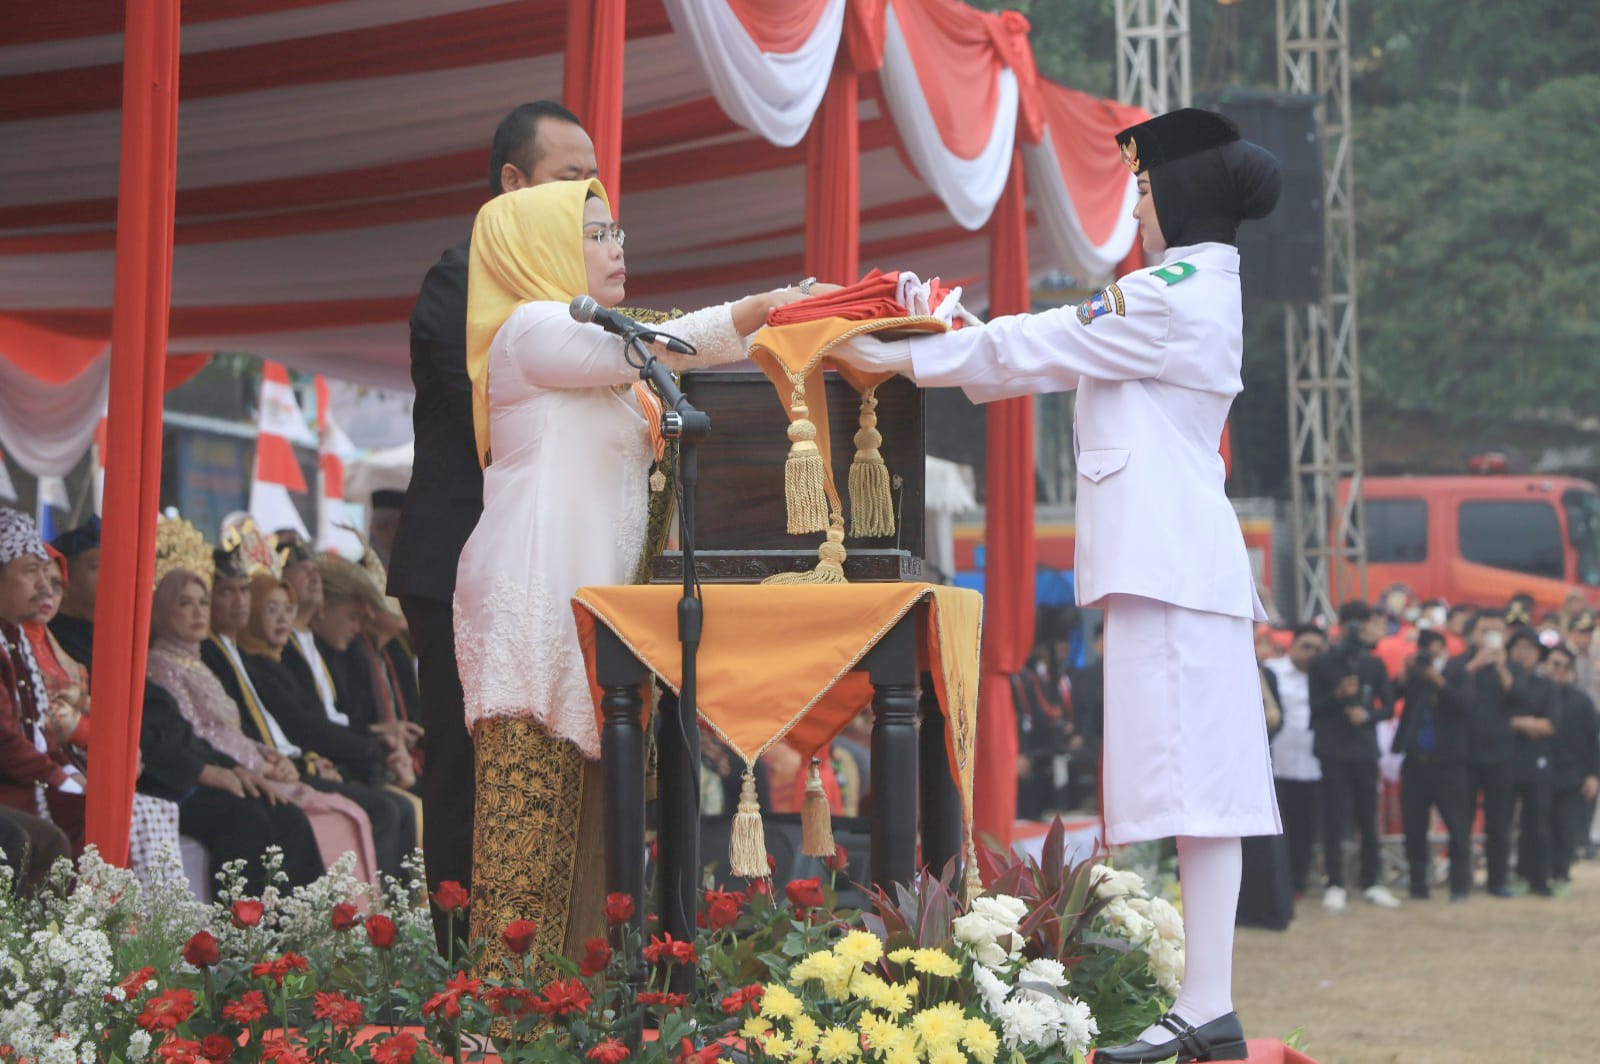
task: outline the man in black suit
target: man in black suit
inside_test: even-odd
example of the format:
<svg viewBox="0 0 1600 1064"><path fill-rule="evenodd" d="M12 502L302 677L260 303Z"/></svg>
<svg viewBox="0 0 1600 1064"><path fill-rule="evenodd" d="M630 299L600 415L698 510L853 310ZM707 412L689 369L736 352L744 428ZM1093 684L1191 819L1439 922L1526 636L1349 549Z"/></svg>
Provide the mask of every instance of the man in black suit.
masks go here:
<svg viewBox="0 0 1600 1064"><path fill-rule="evenodd" d="M474 803L474 755L464 721L464 700L454 652L452 605L459 556L482 511L482 474L476 451L465 333L470 237L445 252L426 275L410 323L414 404L415 460L392 550L387 591L400 600L418 656L425 752L422 787L427 878L431 888L448 879L470 886ZM557 104L543 101L518 106L500 123L493 138L488 181L493 195L551 181L589 178L598 174L593 145L574 114Z"/></svg>
<svg viewBox="0 0 1600 1064"><path fill-rule="evenodd" d="M1470 841L1471 819L1467 802L1467 774L1466 709L1455 690L1445 684L1446 640L1441 631L1425 630L1419 633L1416 653L1407 663L1401 680L1404 712L1391 743L1391 752L1405 756L1401 768L1401 802L1406 851L1410 872L1410 896L1416 900L1429 897L1431 855L1428 837L1430 810L1436 807L1447 830L1451 901L1465 901L1471 886Z"/></svg>
<svg viewBox="0 0 1600 1064"><path fill-rule="evenodd" d="M1551 875L1558 885L1568 881L1572 861L1578 845L1587 835L1586 803L1600 793L1600 720L1588 695L1575 683L1578 652L1560 643L1545 652L1544 670L1554 689L1553 716L1555 727L1552 758L1551 845Z"/></svg>
<svg viewBox="0 0 1600 1064"><path fill-rule="evenodd" d="M1510 897L1509 872L1510 833L1515 799L1512 770L1514 735L1511 721L1522 697L1522 672L1507 656L1505 618L1492 611L1484 611L1471 622L1468 632L1472 648L1448 662L1444 677L1468 710L1468 748L1469 816L1482 796L1488 893L1497 897Z"/></svg>
<svg viewBox="0 0 1600 1064"><path fill-rule="evenodd" d="M1507 636L1507 651L1512 663L1523 672L1522 694L1510 723L1514 734L1511 767L1513 789L1521 812L1515 873L1518 879L1526 881L1531 894L1550 897L1550 814L1556 713L1560 710L1561 694L1554 684L1538 672L1543 652L1537 631L1523 624Z"/></svg>
<svg viewBox="0 0 1600 1064"><path fill-rule="evenodd" d="M1377 817L1378 762L1376 723L1393 715L1394 698L1391 683L1382 662L1371 652L1386 630L1385 618L1359 599L1340 606L1340 641L1311 661L1308 681L1314 739L1313 749L1321 767L1323 782L1324 853L1328 884L1323 898L1326 909L1342 911L1346 904L1342 853L1347 811L1351 808L1360 838L1360 880L1364 898L1375 905L1391 908L1399 904L1387 888L1377 882L1380 869Z"/></svg>

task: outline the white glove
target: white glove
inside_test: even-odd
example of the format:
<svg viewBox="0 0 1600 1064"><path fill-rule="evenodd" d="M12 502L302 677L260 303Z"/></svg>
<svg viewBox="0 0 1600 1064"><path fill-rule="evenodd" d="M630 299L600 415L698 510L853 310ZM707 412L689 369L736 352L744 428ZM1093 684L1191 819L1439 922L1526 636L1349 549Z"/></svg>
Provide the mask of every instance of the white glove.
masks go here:
<svg viewBox="0 0 1600 1064"><path fill-rule="evenodd" d="M861 335L842 342L829 350L828 357L861 370L872 372L896 372L912 377L913 369L910 341L905 339L887 341L875 340L869 335Z"/></svg>

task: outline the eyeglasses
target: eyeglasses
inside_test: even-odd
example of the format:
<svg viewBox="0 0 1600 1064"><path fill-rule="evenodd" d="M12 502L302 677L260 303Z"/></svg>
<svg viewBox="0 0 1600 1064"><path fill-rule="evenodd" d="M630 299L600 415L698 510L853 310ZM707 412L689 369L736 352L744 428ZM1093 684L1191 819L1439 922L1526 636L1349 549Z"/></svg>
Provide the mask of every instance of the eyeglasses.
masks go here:
<svg viewBox="0 0 1600 1064"><path fill-rule="evenodd" d="M585 238L592 240L598 245L602 246L608 241L614 241L618 248L622 248L625 243L625 232L620 226L614 224L607 226L601 226L591 231L587 230L583 234Z"/></svg>

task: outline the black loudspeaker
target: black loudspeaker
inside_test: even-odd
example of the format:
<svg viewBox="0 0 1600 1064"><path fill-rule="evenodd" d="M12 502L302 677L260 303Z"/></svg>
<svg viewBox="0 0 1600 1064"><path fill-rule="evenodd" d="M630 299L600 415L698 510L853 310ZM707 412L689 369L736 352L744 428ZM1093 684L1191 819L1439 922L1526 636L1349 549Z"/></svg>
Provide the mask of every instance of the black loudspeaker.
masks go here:
<svg viewBox="0 0 1600 1064"><path fill-rule="evenodd" d="M1241 284L1245 300L1303 303L1320 301L1323 295L1325 256L1325 213L1323 159L1315 112L1320 98L1315 96L1236 88L1208 94L1196 100L1196 105L1222 112L1237 122L1244 138L1272 151L1282 166L1282 190L1276 210L1264 220L1244 222L1237 241L1241 255Z"/></svg>

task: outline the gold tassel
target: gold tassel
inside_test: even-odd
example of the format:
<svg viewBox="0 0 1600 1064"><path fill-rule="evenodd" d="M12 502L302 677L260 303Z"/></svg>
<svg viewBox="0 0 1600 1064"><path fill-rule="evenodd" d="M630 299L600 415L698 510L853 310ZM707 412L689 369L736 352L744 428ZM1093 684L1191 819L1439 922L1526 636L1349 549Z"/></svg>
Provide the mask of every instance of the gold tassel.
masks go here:
<svg viewBox="0 0 1600 1064"><path fill-rule="evenodd" d="M803 383L797 384L791 398L791 419L787 432L792 445L785 467L785 492L787 508L787 530L790 535L826 530L828 526L828 508L825 490L827 467L816 441L817 431L804 400L804 392Z"/></svg>
<svg viewBox="0 0 1600 1064"><path fill-rule="evenodd" d="M851 534L858 537L880 537L893 535L895 530L889 472L879 449L882 443L882 436L877 427L875 388L868 388L861 393L859 420L860 427L854 437L856 450L849 473L848 486L851 510Z"/></svg>
<svg viewBox="0 0 1600 1064"><path fill-rule="evenodd" d="M761 583L777 585L808 584L839 584L848 583L842 567L848 553L843 546L844 532L841 522L828 529L824 543L819 548L819 562L814 570L798 573L781 573L765 578Z"/></svg>
<svg viewBox="0 0 1600 1064"><path fill-rule="evenodd" d="M764 829L752 770L748 766L744 773L738 807L732 823L730 845L730 870L732 875L743 878L766 878L771 874L764 838Z"/></svg>
<svg viewBox="0 0 1600 1064"><path fill-rule="evenodd" d="M802 838L802 853L807 856L820 857L832 856L835 852L835 844L831 827L831 812L821 780L819 758L811 757L801 812Z"/></svg>

